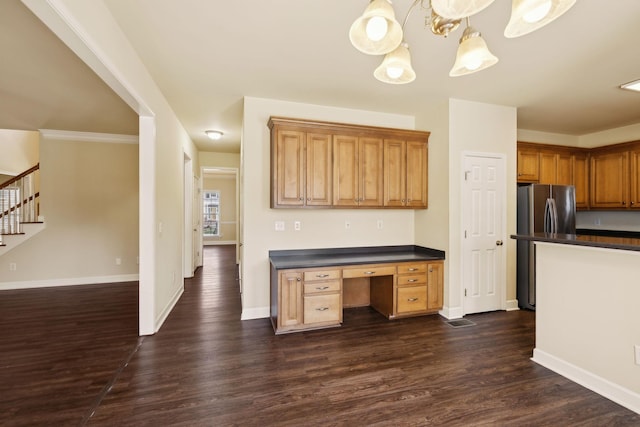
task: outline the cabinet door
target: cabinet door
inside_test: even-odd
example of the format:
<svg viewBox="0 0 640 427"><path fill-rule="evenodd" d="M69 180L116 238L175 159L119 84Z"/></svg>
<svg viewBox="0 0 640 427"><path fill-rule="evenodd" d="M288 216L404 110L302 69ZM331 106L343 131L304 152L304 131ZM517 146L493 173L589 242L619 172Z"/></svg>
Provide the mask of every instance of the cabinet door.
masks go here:
<svg viewBox="0 0 640 427"><path fill-rule="evenodd" d="M630 152L630 208L635 209L640 209L640 149L635 149Z"/></svg>
<svg viewBox="0 0 640 427"><path fill-rule="evenodd" d="M411 207L422 208L427 208L428 204L428 152L427 143L420 141L407 141L406 156L407 156L406 167L406 196L407 200L406 205Z"/></svg>
<svg viewBox="0 0 640 427"><path fill-rule="evenodd" d="M518 182L538 182L539 176L539 160L538 151L534 149L518 148L517 153L517 160Z"/></svg>
<svg viewBox="0 0 640 427"><path fill-rule="evenodd" d="M280 275L279 286L280 286L278 298L279 298L278 323L278 328L286 328L303 324L303 296L302 292L303 288L302 273L298 272L281 272Z"/></svg>
<svg viewBox="0 0 640 427"><path fill-rule="evenodd" d="M432 263L429 263L427 269L427 309L432 310L441 309L443 306L443 286L444 264L441 262L436 262Z"/></svg>
<svg viewBox="0 0 640 427"><path fill-rule="evenodd" d="M572 155L572 173L573 175L571 184L575 186L576 208L589 208L589 168L588 157L586 153L576 153Z"/></svg>
<svg viewBox="0 0 640 427"><path fill-rule="evenodd" d="M276 137L274 158L272 159L276 173L272 176L272 205L287 206L304 206L304 155L305 133L303 132L284 130L278 130Z"/></svg>
<svg viewBox="0 0 640 427"><path fill-rule="evenodd" d="M359 149L359 206L375 207L379 207L383 206L383 138L360 137L358 141Z"/></svg>
<svg viewBox="0 0 640 427"><path fill-rule="evenodd" d="M327 134L314 134L310 133L306 135L306 206L330 206L332 203L332 142L331 135Z"/></svg>
<svg viewBox="0 0 640 427"><path fill-rule="evenodd" d="M357 206L359 197L359 184L358 179L359 175L358 160L358 138L353 136L333 135L333 202L334 206Z"/></svg>
<svg viewBox="0 0 640 427"><path fill-rule="evenodd" d="M573 173L573 169L572 156L568 153L561 153L556 155L556 175L555 184L560 185L572 185Z"/></svg>
<svg viewBox="0 0 640 427"><path fill-rule="evenodd" d="M555 184L556 179L557 163L557 156L555 153L547 152L539 152L539 178L538 182L541 184Z"/></svg>
<svg viewBox="0 0 640 427"><path fill-rule="evenodd" d="M406 177L407 179L406 164L407 153L406 150L406 142L401 140L384 140L384 206L397 207L401 207L406 205Z"/></svg>
<svg viewBox="0 0 640 427"><path fill-rule="evenodd" d="M590 204L591 208L626 208L628 197L629 159L628 152L619 152L593 153L591 157Z"/></svg>

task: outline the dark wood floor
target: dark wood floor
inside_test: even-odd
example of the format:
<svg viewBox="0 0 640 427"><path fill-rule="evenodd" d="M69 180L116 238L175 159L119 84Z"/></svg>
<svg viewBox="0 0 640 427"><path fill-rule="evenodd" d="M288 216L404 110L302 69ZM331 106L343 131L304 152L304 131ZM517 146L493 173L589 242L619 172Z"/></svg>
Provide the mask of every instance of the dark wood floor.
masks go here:
<svg viewBox="0 0 640 427"><path fill-rule="evenodd" d="M233 247L206 247L205 266L187 283L184 294L158 335L137 339L137 288L134 283L0 292L0 425L17 426L60 425L133 426L440 426L445 425L640 426L640 416L529 361L534 343L534 314L527 311L499 312L468 316L477 325L453 329L439 315L389 321L367 308L345 310L344 327L275 337L268 319L240 321L240 301Z"/></svg>

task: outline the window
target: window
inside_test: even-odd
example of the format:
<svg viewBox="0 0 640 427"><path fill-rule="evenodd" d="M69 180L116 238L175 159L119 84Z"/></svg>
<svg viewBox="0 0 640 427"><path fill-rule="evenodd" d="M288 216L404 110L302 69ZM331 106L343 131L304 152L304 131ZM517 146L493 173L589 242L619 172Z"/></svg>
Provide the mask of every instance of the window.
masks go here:
<svg viewBox="0 0 640 427"><path fill-rule="evenodd" d="M220 235L220 220L219 215L220 195L219 191L213 191L205 190L203 193L203 236L208 237L216 237Z"/></svg>

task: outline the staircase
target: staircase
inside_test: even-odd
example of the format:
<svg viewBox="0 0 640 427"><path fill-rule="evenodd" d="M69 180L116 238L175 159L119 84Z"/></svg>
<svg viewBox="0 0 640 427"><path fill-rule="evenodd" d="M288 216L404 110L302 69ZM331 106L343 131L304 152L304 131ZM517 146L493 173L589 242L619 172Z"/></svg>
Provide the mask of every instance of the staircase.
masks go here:
<svg viewBox="0 0 640 427"><path fill-rule="evenodd" d="M5 182L0 185L0 256L32 237L44 229L44 223L39 220L39 163L33 167Z"/></svg>

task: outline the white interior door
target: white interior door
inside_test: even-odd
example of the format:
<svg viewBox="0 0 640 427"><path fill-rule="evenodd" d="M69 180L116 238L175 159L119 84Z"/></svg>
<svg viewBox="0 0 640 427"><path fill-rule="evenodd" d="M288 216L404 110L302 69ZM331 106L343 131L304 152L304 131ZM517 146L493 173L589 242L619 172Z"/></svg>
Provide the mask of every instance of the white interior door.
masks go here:
<svg viewBox="0 0 640 427"><path fill-rule="evenodd" d="M506 248L503 244L506 235L505 222L506 212L505 189L505 158L499 155L467 154L463 158L464 170L462 211L463 231L462 255L463 301L464 314L491 311L502 309L505 298L504 287L506 279L505 262Z"/></svg>

